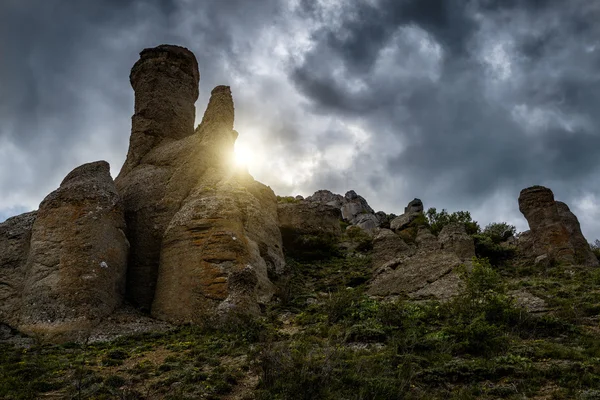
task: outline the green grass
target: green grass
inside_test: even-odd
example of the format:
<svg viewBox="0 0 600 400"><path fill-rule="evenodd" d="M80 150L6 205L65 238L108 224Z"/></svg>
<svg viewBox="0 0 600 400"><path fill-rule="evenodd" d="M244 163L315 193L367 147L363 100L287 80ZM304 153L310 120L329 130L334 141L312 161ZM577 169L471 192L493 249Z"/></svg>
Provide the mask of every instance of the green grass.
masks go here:
<svg viewBox="0 0 600 400"><path fill-rule="evenodd" d="M0 345L0 399L38 399L53 393L56 398L89 399L220 399L246 386L245 399L374 399L525 399L543 395L550 399L600 399L600 269L568 266L557 266L543 270L512 264L509 259L492 266L485 258L475 260L473 269L461 271L465 284L463 293L446 303L433 301L414 303L402 298L383 302L366 295L366 287L372 274L367 246L343 256L337 250L328 256L288 259L293 272L288 289L278 302L268 306L263 317L255 319L240 316L218 326L207 322L205 327L184 326L169 332L124 337L111 342L90 344L38 345L28 348ZM512 290L525 290L545 300L552 311L541 315L533 315L518 307L509 294ZM369 241L368 237L352 232L342 240Z"/></svg>

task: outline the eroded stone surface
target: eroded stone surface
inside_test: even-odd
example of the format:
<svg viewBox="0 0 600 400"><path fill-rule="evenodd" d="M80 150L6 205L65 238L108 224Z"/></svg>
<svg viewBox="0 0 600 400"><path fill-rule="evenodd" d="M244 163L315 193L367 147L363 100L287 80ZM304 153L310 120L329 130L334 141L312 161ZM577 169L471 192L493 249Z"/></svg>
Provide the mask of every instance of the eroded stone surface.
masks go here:
<svg viewBox="0 0 600 400"><path fill-rule="evenodd" d="M589 245L582 234L578 220L565 203L555 201L551 190L542 186L534 186L522 190L519 197L519 208L527 220L530 227L529 233L519 238L519 249L533 258L546 254L552 260L569 264L577 263L598 266L598 261L590 250Z"/></svg>
<svg viewBox="0 0 600 400"><path fill-rule="evenodd" d="M230 88L226 86L215 86L200 125L194 130L193 105L198 93L197 64L192 52L175 46L161 46L145 50L131 72L136 99L136 115L141 114L145 119L135 117L128 159L116 181L124 200L129 237L132 247L128 273L128 296L135 304L151 311L153 315L173 323L198 322L209 313L236 309L253 313L258 309L258 303L268 301L275 291L272 280L284 275L285 269L280 232L278 228L276 198L271 189L254 180L248 173L232 167L233 146L238 134L234 129L234 106ZM151 120L154 131L146 133L147 119ZM173 126L177 127L176 135L172 132Z"/></svg>
<svg viewBox="0 0 600 400"><path fill-rule="evenodd" d="M50 194L42 201L32 228L29 253L27 260L19 330L53 341L78 339L87 334L91 328L112 312L122 301L125 288L125 275L129 244L124 233L125 225L122 204L111 177L108 163L101 161L82 165L71 172L63 181L58 189Z"/></svg>
<svg viewBox="0 0 600 400"><path fill-rule="evenodd" d="M34 211L16 216L8 219L0 225L0 322L5 323L13 327L17 326L20 313L21 299L26 272L26 264L29 248L32 227L38 213Z"/></svg>
<svg viewBox="0 0 600 400"><path fill-rule="evenodd" d="M457 272L459 266L467 263L474 254L474 248L473 239L464 233L464 226L458 224L458 226L449 226L440 238L436 238L427 228L419 228L416 239L416 248L408 245L397 235L390 230L381 230L374 240L373 263L375 271L368 293L375 296L404 296L414 299L436 298L443 300L451 298L459 292L462 284Z"/></svg>

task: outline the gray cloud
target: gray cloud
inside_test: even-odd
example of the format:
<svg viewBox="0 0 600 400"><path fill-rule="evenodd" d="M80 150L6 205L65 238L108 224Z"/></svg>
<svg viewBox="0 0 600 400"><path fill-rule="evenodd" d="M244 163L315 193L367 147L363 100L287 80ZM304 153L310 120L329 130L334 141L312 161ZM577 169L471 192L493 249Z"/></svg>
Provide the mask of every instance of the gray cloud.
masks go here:
<svg viewBox="0 0 600 400"><path fill-rule="evenodd" d="M188 47L197 55L201 73L201 93L197 106L199 121L212 86L231 84L236 103L236 127L241 134L238 144L254 151L251 173L281 194L309 193L322 187L342 193L352 188L366 197L374 208L398 213L416 195L429 206L471 210L482 223L503 219L526 228L515 202L520 189L533 184L547 185L578 214L589 240L599 237L600 168L596 151L600 143L600 27L595 23L600 17L600 5L584 0L506 1L386 0L357 2L261 1L116 0L68 2L59 0L4 1L0 6L0 164L0 217L34 207L75 165L101 158L111 161L113 175L118 172L127 150L133 99L127 75L142 48L170 42Z"/></svg>

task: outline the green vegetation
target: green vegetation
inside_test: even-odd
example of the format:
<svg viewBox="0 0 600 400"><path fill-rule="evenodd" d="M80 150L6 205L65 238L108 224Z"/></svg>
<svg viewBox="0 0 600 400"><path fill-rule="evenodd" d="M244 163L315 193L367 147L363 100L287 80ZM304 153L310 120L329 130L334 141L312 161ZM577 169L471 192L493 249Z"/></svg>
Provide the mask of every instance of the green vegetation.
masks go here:
<svg viewBox="0 0 600 400"><path fill-rule="evenodd" d="M278 204L279 203L291 203L293 204L298 203L302 200L299 200L292 196L280 196L278 195L276 196Z"/></svg>
<svg viewBox="0 0 600 400"><path fill-rule="evenodd" d="M481 230L477 222L472 220L470 212L466 211L458 211L450 214L444 209L439 212L434 208L429 208L426 213L426 216L432 233L437 236L442 229L447 225L451 223L461 223L465 225L466 232L471 235L479 233Z"/></svg>
<svg viewBox="0 0 600 400"><path fill-rule="evenodd" d="M403 297L388 302L367 296L366 287L371 276L371 238L362 231L349 226L341 239L304 239L307 245L287 260L293 272L286 289L279 295L279 301L269 305L261 318L236 317L219 324L209 320L204 327L184 326L173 331L125 337L105 343L32 346L28 348L0 344L0 399L68 398L75 399L301 399L519 399L600 399L600 269L560 265L542 270L514 264L513 254L502 243L513 228L505 224L493 224L474 234L478 254L487 253L491 258L475 258L471 267L460 270L464 283L461 294L447 302L430 301L414 303ZM524 310L511 294L525 291L545 302L547 311L535 315ZM452 219L474 224L467 212L428 219L439 226Z"/></svg>
<svg viewBox="0 0 600 400"><path fill-rule="evenodd" d="M597 258L599 261L600 259L600 240L598 239L597 239L593 242L595 243L590 243L590 246L594 254Z"/></svg>

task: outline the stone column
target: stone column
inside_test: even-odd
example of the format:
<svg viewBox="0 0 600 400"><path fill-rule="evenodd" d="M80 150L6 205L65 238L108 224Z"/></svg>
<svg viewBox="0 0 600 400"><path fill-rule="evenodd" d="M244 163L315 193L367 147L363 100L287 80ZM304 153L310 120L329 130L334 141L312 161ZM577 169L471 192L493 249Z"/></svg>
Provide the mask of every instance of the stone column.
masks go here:
<svg viewBox="0 0 600 400"><path fill-rule="evenodd" d="M140 54L140 58L133 67L130 74L130 81L135 93L135 112L132 118L132 129L128 156L120 175L126 173L132 168L139 164L148 151L165 139L179 139L193 134L195 119L195 103L199 94L199 74L197 61L193 53L185 48L172 45L161 45L157 47L144 49Z"/></svg>

